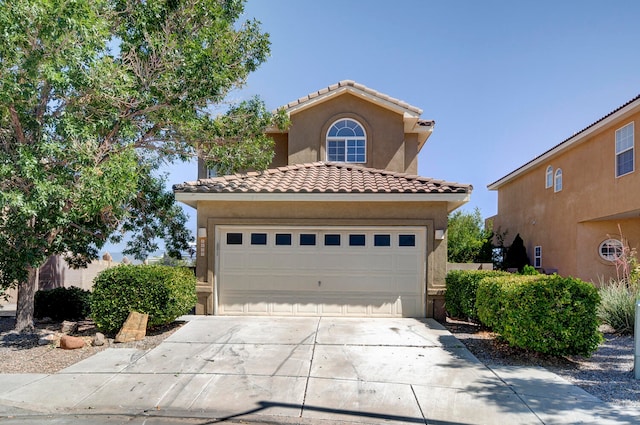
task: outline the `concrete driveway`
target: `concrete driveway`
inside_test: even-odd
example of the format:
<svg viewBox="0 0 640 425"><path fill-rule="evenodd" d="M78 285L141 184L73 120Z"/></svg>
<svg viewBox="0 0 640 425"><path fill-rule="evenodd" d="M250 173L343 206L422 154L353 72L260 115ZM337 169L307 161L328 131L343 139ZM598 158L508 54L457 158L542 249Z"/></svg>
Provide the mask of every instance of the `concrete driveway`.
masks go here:
<svg viewBox="0 0 640 425"><path fill-rule="evenodd" d="M129 419L144 417L144 423L171 418L199 418L206 423L243 421L301 424L358 423L454 424L639 423L640 413L614 408L541 368L486 368L453 336L434 320L396 319L231 317L190 316L188 323L155 349L147 351L111 348L54 375L0 375L0 416L11 416L14 421L51 415L74 415L80 417L109 414L128 415Z"/></svg>

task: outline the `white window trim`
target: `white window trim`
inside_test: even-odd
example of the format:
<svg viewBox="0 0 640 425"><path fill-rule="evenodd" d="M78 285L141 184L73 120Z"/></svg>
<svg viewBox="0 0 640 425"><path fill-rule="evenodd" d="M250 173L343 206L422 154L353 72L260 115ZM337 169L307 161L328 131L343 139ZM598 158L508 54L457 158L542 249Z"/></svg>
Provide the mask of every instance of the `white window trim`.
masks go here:
<svg viewBox="0 0 640 425"><path fill-rule="evenodd" d="M615 174L616 178L617 178L633 173L635 170L635 133L634 122L631 122L619 128L615 132L615 149L614 164ZM633 151L633 166L631 170L623 174L618 174L618 156L629 151ZM618 151L618 136L619 132L630 126L631 128L631 139L632 145L624 150Z"/></svg>
<svg viewBox="0 0 640 425"><path fill-rule="evenodd" d="M551 165L547 167L545 177L545 188L551 188L554 184L553 185L554 181L553 167Z"/></svg>
<svg viewBox="0 0 640 425"><path fill-rule="evenodd" d="M367 142L367 133L365 127L358 121L352 118L341 118L336 120L329 126L325 139L325 157L327 161L333 161L329 159L329 150L328 146L330 141L344 141L345 156L345 160L340 162L356 164L366 164L368 155ZM329 133L334 125L341 121L346 121L344 120L355 122L362 130L365 136L355 136L349 139L351 140L362 141L364 142L364 161L348 161L347 156L347 141L345 137L330 137Z"/></svg>
<svg viewBox="0 0 640 425"><path fill-rule="evenodd" d="M614 238L609 238L600 243L598 247L598 253L601 259L605 260L603 261L613 262L622 255L622 251L624 246L622 242L622 241L619 240ZM609 256L604 256L602 252L602 248L606 245L615 245L619 247L620 251L620 256L619 254L616 258L612 258Z"/></svg>
<svg viewBox="0 0 640 425"><path fill-rule="evenodd" d="M555 171L554 176L554 192L558 192L562 191L563 187L563 173L561 168L559 168Z"/></svg>
<svg viewBox="0 0 640 425"><path fill-rule="evenodd" d="M534 249L534 268L542 268L542 247L540 246L535 246Z"/></svg>

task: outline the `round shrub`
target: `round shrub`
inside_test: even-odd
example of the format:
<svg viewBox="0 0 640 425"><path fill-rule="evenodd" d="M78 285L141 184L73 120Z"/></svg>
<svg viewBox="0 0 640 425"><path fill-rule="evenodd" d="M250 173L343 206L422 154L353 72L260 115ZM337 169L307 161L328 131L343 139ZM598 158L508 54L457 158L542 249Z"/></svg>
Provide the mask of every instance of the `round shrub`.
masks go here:
<svg viewBox="0 0 640 425"><path fill-rule="evenodd" d="M189 313L197 302L196 289L196 278L191 270L184 268L156 265L124 265L105 270L96 277L91 300L91 315L98 328L108 333L115 333L121 328L131 311L149 314L147 328L170 323L181 315Z"/></svg>
<svg viewBox="0 0 640 425"><path fill-rule="evenodd" d="M539 275L537 276L516 276L482 280L477 291L477 307L480 320L502 336L510 345L552 355L580 355L589 356L595 351L602 340L602 336L599 332L596 311L600 299L596 288L591 284L575 278L565 278L555 275L551 276Z"/></svg>
<svg viewBox="0 0 640 425"><path fill-rule="evenodd" d="M34 302L34 317L39 318L48 317L56 321L69 320L82 320L89 316L90 312L90 301L91 293L87 290L72 286L68 288L64 287L60 287L49 290L40 290L35 293Z"/></svg>
<svg viewBox="0 0 640 425"><path fill-rule="evenodd" d="M445 279L446 284L445 301L445 307L448 313L451 317L478 321L476 306L476 292L479 283L483 278L510 275L507 272L494 270L452 270L447 275Z"/></svg>

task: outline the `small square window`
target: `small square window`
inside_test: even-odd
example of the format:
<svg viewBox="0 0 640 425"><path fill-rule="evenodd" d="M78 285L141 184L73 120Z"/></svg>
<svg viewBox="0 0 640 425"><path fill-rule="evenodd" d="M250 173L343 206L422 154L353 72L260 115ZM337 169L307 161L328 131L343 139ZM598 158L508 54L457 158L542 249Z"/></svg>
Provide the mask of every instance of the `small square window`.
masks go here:
<svg viewBox="0 0 640 425"><path fill-rule="evenodd" d="M265 233L251 233L251 245L266 245L267 243L267 234Z"/></svg>
<svg viewBox="0 0 640 425"><path fill-rule="evenodd" d="M312 246L316 245L316 235L314 234L300 234L300 245L303 246Z"/></svg>
<svg viewBox="0 0 640 425"><path fill-rule="evenodd" d="M340 246L341 242L341 235L339 234L325 234L324 237L324 245L327 246Z"/></svg>
<svg viewBox="0 0 640 425"><path fill-rule="evenodd" d="M288 246L292 245L292 235L290 234L276 234L276 239L275 239L277 247L278 246Z"/></svg>
<svg viewBox="0 0 640 425"><path fill-rule="evenodd" d="M386 234L377 234L375 235L374 236L374 246L379 247L389 247L391 244L391 239L390 235Z"/></svg>
<svg viewBox="0 0 640 425"><path fill-rule="evenodd" d="M399 235L399 246L404 247L410 247L415 246L415 235L401 235L403 234Z"/></svg>
<svg viewBox="0 0 640 425"><path fill-rule="evenodd" d="M349 235L349 245L352 246L365 246L366 242L366 239L364 234L353 234Z"/></svg>
<svg viewBox="0 0 640 425"><path fill-rule="evenodd" d="M242 245L243 241L243 234L241 233L227 233L226 237L227 245Z"/></svg>

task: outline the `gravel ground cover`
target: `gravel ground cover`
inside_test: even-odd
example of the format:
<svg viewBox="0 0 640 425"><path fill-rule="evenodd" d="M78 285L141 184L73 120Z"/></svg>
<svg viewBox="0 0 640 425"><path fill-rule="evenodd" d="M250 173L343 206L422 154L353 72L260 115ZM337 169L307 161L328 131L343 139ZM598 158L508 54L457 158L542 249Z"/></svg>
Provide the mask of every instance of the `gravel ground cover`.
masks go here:
<svg viewBox="0 0 640 425"><path fill-rule="evenodd" d="M640 381L634 379L633 366L633 337L605 332L605 341L592 357L569 356L565 357L550 356L511 347L502 341L493 333L475 324L448 319L443 325L451 332L481 361L487 365L528 366L540 366L548 369L603 400L619 406L636 407L640 408ZM55 373L109 347L120 348L135 348L146 350L153 348L182 326L184 322L175 322L169 325L150 330L144 340L127 343L115 343L112 338L106 338L104 346L92 346L91 342L96 332L95 325L90 321L79 322L79 329L72 335L83 337L87 343L84 348L73 350L58 349L54 344L39 345L40 336L61 330L61 323L42 321L36 322L36 335L23 335L13 332L14 318L0 317L0 373Z"/></svg>
<svg viewBox="0 0 640 425"><path fill-rule="evenodd" d="M602 329L605 340L591 357L587 358L580 356L551 356L511 347L491 332L478 325L472 323L448 319L443 325L459 339L477 358L488 366L496 365L517 366L541 366L558 375L604 401L620 406L640 407L640 380L635 380L633 371L634 353L634 337L614 334L610 329Z"/></svg>
<svg viewBox="0 0 640 425"><path fill-rule="evenodd" d="M136 348L142 350L147 350L153 348L182 326L185 322L178 322L148 330L144 340L124 343L114 343L113 336L105 338L105 344L101 346L92 346L92 340L97 331L93 321L86 321L78 322L78 331L71 334L85 339L85 346L79 349L71 350L60 349L54 344L39 345L40 337L52 333L56 334L61 330L62 324L57 322L45 321L35 321L36 333L32 334L20 334L13 331L15 319L11 317L0 317L0 373L55 373L80 361L110 347L115 348Z"/></svg>

